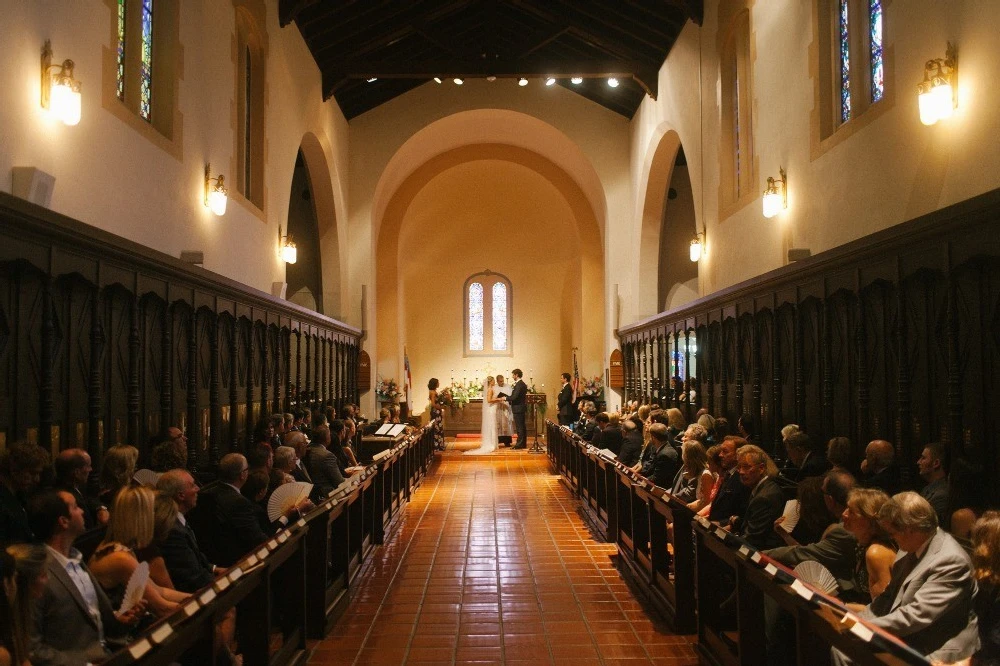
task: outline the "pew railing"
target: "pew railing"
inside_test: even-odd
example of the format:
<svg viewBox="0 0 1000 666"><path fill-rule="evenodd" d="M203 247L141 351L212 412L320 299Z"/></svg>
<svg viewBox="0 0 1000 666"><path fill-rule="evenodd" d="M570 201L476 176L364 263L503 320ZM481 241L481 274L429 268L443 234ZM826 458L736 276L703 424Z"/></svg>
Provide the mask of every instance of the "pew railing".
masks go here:
<svg viewBox="0 0 1000 666"><path fill-rule="evenodd" d="M245 665L277 666L299 662L305 657L306 639L323 638L349 602L351 585L372 551L393 528L416 485L426 475L433 460L433 432L426 426L391 450L377 463L369 466L317 504L315 508L264 543L253 549L210 585L192 595L175 612L154 624L102 663L112 666L137 663L155 666L171 664L182 658L187 663L210 664L215 662L214 635L217 625L235 607L240 648Z"/></svg>

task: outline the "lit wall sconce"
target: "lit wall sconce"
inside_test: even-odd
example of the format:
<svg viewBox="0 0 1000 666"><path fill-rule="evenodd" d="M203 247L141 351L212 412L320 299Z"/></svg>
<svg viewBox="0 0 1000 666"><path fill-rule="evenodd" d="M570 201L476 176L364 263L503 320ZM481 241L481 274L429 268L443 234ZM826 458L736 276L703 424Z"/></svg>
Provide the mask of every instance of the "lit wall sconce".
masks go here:
<svg viewBox="0 0 1000 666"><path fill-rule="evenodd" d="M704 232L697 232L690 244L690 260L693 262L698 262L705 253L705 245L704 240L705 236Z"/></svg>
<svg viewBox="0 0 1000 666"><path fill-rule="evenodd" d="M771 218L775 216L782 210L787 208L787 178L785 170L779 167L780 179L777 180L772 177L767 177L767 186L764 192L762 201L763 207L763 213L766 218Z"/></svg>
<svg viewBox="0 0 1000 666"><path fill-rule="evenodd" d="M925 125L933 125L939 120L946 119L952 116L957 104L957 50L953 43L949 42L946 49L946 57L929 60L925 65L924 79L918 86L918 96L920 120Z"/></svg>
<svg viewBox="0 0 1000 666"><path fill-rule="evenodd" d="M204 193L204 205L209 208L212 212L218 216L223 216L226 212L228 196L228 191L224 184L224 176L221 174L214 178L211 177L210 164L206 164L205 170ZM215 184L211 184L214 180Z"/></svg>
<svg viewBox="0 0 1000 666"><path fill-rule="evenodd" d="M53 116L68 126L75 126L80 122L82 109L81 83L74 78L74 62L68 58L58 65L52 65L52 53L50 41L46 40L42 50L41 59L41 106L50 111Z"/></svg>
<svg viewBox="0 0 1000 666"><path fill-rule="evenodd" d="M297 261L297 248L290 234L286 236L282 235L282 228L279 224L279 243L282 260L289 264L295 264Z"/></svg>

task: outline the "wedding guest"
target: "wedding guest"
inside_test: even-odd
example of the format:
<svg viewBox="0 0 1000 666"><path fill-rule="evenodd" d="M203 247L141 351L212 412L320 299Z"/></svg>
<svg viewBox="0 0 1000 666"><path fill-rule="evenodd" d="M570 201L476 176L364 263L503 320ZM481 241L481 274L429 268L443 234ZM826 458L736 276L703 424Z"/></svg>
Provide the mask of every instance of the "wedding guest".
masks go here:
<svg viewBox="0 0 1000 666"><path fill-rule="evenodd" d="M756 445L748 444L740 447L737 452L737 469L741 481L750 491L749 500L744 514L739 521L739 535L757 549L775 548L783 544L774 531L774 523L782 513L785 502L782 490L775 480L777 469L770 457Z"/></svg>
<svg viewBox="0 0 1000 666"><path fill-rule="evenodd" d="M826 456L833 469L854 474L855 469L852 460L852 447L850 439L846 437L835 437L830 439L827 445L827 449Z"/></svg>
<svg viewBox="0 0 1000 666"><path fill-rule="evenodd" d="M595 420L597 424L597 428L591 440L591 444L599 449L607 449L613 452L616 456L620 453L623 441L621 429L618 420L618 415L614 413L603 412L596 415Z"/></svg>
<svg viewBox="0 0 1000 666"><path fill-rule="evenodd" d="M112 511L119 492L133 484L133 477L139 454L138 448L128 445L115 445L105 451L100 474L100 488L99 499L102 505L107 507Z"/></svg>
<svg viewBox="0 0 1000 666"><path fill-rule="evenodd" d="M150 469L161 473L173 468L186 468L188 455L187 446L187 437L181 429L175 426L171 426L161 433L150 439Z"/></svg>
<svg viewBox="0 0 1000 666"><path fill-rule="evenodd" d="M678 498L688 502L688 507L696 513L709 504L712 490L715 485L715 476L709 468L707 453L701 442L696 439L692 438L684 442L682 449L683 475L687 482L685 486L694 490Z"/></svg>
<svg viewBox="0 0 1000 666"><path fill-rule="evenodd" d="M61 490L66 490L76 497L78 505L85 510L85 525L88 530L100 524L106 524L109 517L108 509L99 503L98 498L90 495L87 491L87 481L92 471L92 467L90 455L82 449L76 448L62 450L54 459L55 481L55 487Z"/></svg>
<svg viewBox="0 0 1000 666"><path fill-rule="evenodd" d="M339 467L336 454L327 449L330 439L330 429L324 426L313 431L314 437L307 448L303 461L308 472L313 481L317 495L322 498L345 481Z"/></svg>
<svg viewBox="0 0 1000 666"><path fill-rule="evenodd" d="M659 424L654 424L650 429L651 442L648 448L649 456L642 468L641 474L658 486L664 488L670 487L679 467L679 457L669 440L669 432L666 426Z"/></svg>
<svg viewBox="0 0 1000 666"><path fill-rule="evenodd" d="M799 519L790 533L782 525L785 521L784 514L775 521L775 531L782 538L786 545L807 545L820 541L827 529L834 521L827 508L822 487L825 477L812 476L802 480L798 484L797 492L798 510Z"/></svg>
<svg viewBox="0 0 1000 666"><path fill-rule="evenodd" d="M900 477L898 468L894 462L895 452L892 444L884 440L873 440L867 445L865 458L861 464L861 470L863 477L863 486L880 489L890 496L899 491L900 485Z"/></svg>
<svg viewBox="0 0 1000 666"><path fill-rule="evenodd" d="M971 664L995 666L1000 663L1000 511L987 511L976 522L972 529L972 559L975 577L979 585L975 606L978 619L980 646L971 659Z"/></svg>
<svg viewBox="0 0 1000 666"><path fill-rule="evenodd" d="M0 622L0 664L20 666L29 666L30 634L32 623L32 605L44 592L47 581L46 567L48 555L44 545L18 543L0 551Z"/></svg>
<svg viewBox="0 0 1000 666"><path fill-rule="evenodd" d="M720 460L722 464L722 474L723 480L720 487L708 509L708 516L711 521L726 525L732 524L733 520L744 514L749 500L751 489L742 483L737 468L737 449L747 445L747 441L741 438L731 436L726 438L720 446Z"/></svg>
<svg viewBox="0 0 1000 666"><path fill-rule="evenodd" d="M917 462L919 475L927 484L920 490L920 495L929 502L937 514L939 523L944 529L948 529L950 520L949 503L949 487L945 462L945 450L943 445L933 441L925 446Z"/></svg>
<svg viewBox="0 0 1000 666"><path fill-rule="evenodd" d="M624 432L622 446L618 459L623 465L630 467L637 463L643 447L642 425L638 417L633 417L623 422L623 428Z"/></svg>
<svg viewBox="0 0 1000 666"><path fill-rule="evenodd" d="M32 540L32 532L24 502L38 486L43 472L48 465L48 455L43 448L37 445L23 442L14 442L0 456L0 543L28 542Z"/></svg>
<svg viewBox="0 0 1000 666"><path fill-rule="evenodd" d="M438 450L443 450L445 445L443 424L444 404L439 395L437 390L440 384L438 378L431 378L428 383L428 397L430 413L430 420L433 426L434 448ZM390 410L384 408L379 411L380 424L379 425L390 422L391 416Z"/></svg>
<svg viewBox="0 0 1000 666"><path fill-rule="evenodd" d="M561 376L561 387L557 398L558 416L559 425L564 426L568 426L574 421L573 396L573 390L570 382L572 378L569 373L565 372Z"/></svg>
<svg viewBox="0 0 1000 666"><path fill-rule="evenodd" d="M857 554L856 567L853 579L855 593L867 604L885 590L891 577L891 570L896 557L897 548L878 521L879 513L883 506L890 501L890 497L879 489L856 488L850 492L842 518L844 528L852 534L857 541Z"/></svg>

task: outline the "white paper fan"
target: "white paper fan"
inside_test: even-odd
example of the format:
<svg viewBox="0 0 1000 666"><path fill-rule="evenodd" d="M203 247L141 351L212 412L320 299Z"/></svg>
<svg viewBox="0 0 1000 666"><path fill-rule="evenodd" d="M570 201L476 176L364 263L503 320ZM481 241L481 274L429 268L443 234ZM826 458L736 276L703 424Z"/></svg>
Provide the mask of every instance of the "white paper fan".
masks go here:
<svg viewBox="0 0 1000 666"><path fill-rule="evenodd" d="M267 509L269 518L272 522L279 519L282 516L291 508L297 505L311 493L314 484L304 482L292 482L278 486L270 496Z"/></svg>
<svg viewBox="0 0 1000 666"><path fill-rule="evenodd" d="M786 502L783 512L784 521L779 526L790 534L794 530L800 518L800 507L797 499L791 499Z"/></svg>
<svg viewBox="0 0 1000 666"><path fill-rule="evenodd" d="M134 473L133 478L134 480L143 486L150 487L155 487L161 475L162 474L149 469L139 469Z"/></svg>
<svg viewBox="0 0 1000 666"><path fill-rule="evenodd" d="M819 589L828 594L832 594L838 590L838 585L836 580L829 570L818 562L810 560L801 563L794 568L795 574L803 581Z"/></svg>
<svg viewBox="0 0 1000 666"><path fill-rule="evenodd" d="M149 578L149 566L147 562L140 562L129 579L118 614L126 612L138 603L143 597Z"/></svg>

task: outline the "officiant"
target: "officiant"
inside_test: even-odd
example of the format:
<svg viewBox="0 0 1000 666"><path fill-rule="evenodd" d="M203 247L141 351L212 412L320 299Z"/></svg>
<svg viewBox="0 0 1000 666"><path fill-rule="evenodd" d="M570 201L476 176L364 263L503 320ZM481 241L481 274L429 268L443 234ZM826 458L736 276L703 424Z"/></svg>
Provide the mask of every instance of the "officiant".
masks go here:
<svg viewBox="0 0 1000 666"><path fill-rule="evenodd" d="M499 447L512 446L514 427L513 416L510 405L507 401L497 403L496 418L496 423ZM496 377L496 385L495 389L497 394L509 397L512 390L511 386L505 384L505 379L503 375L498 374Z"/></svg>

